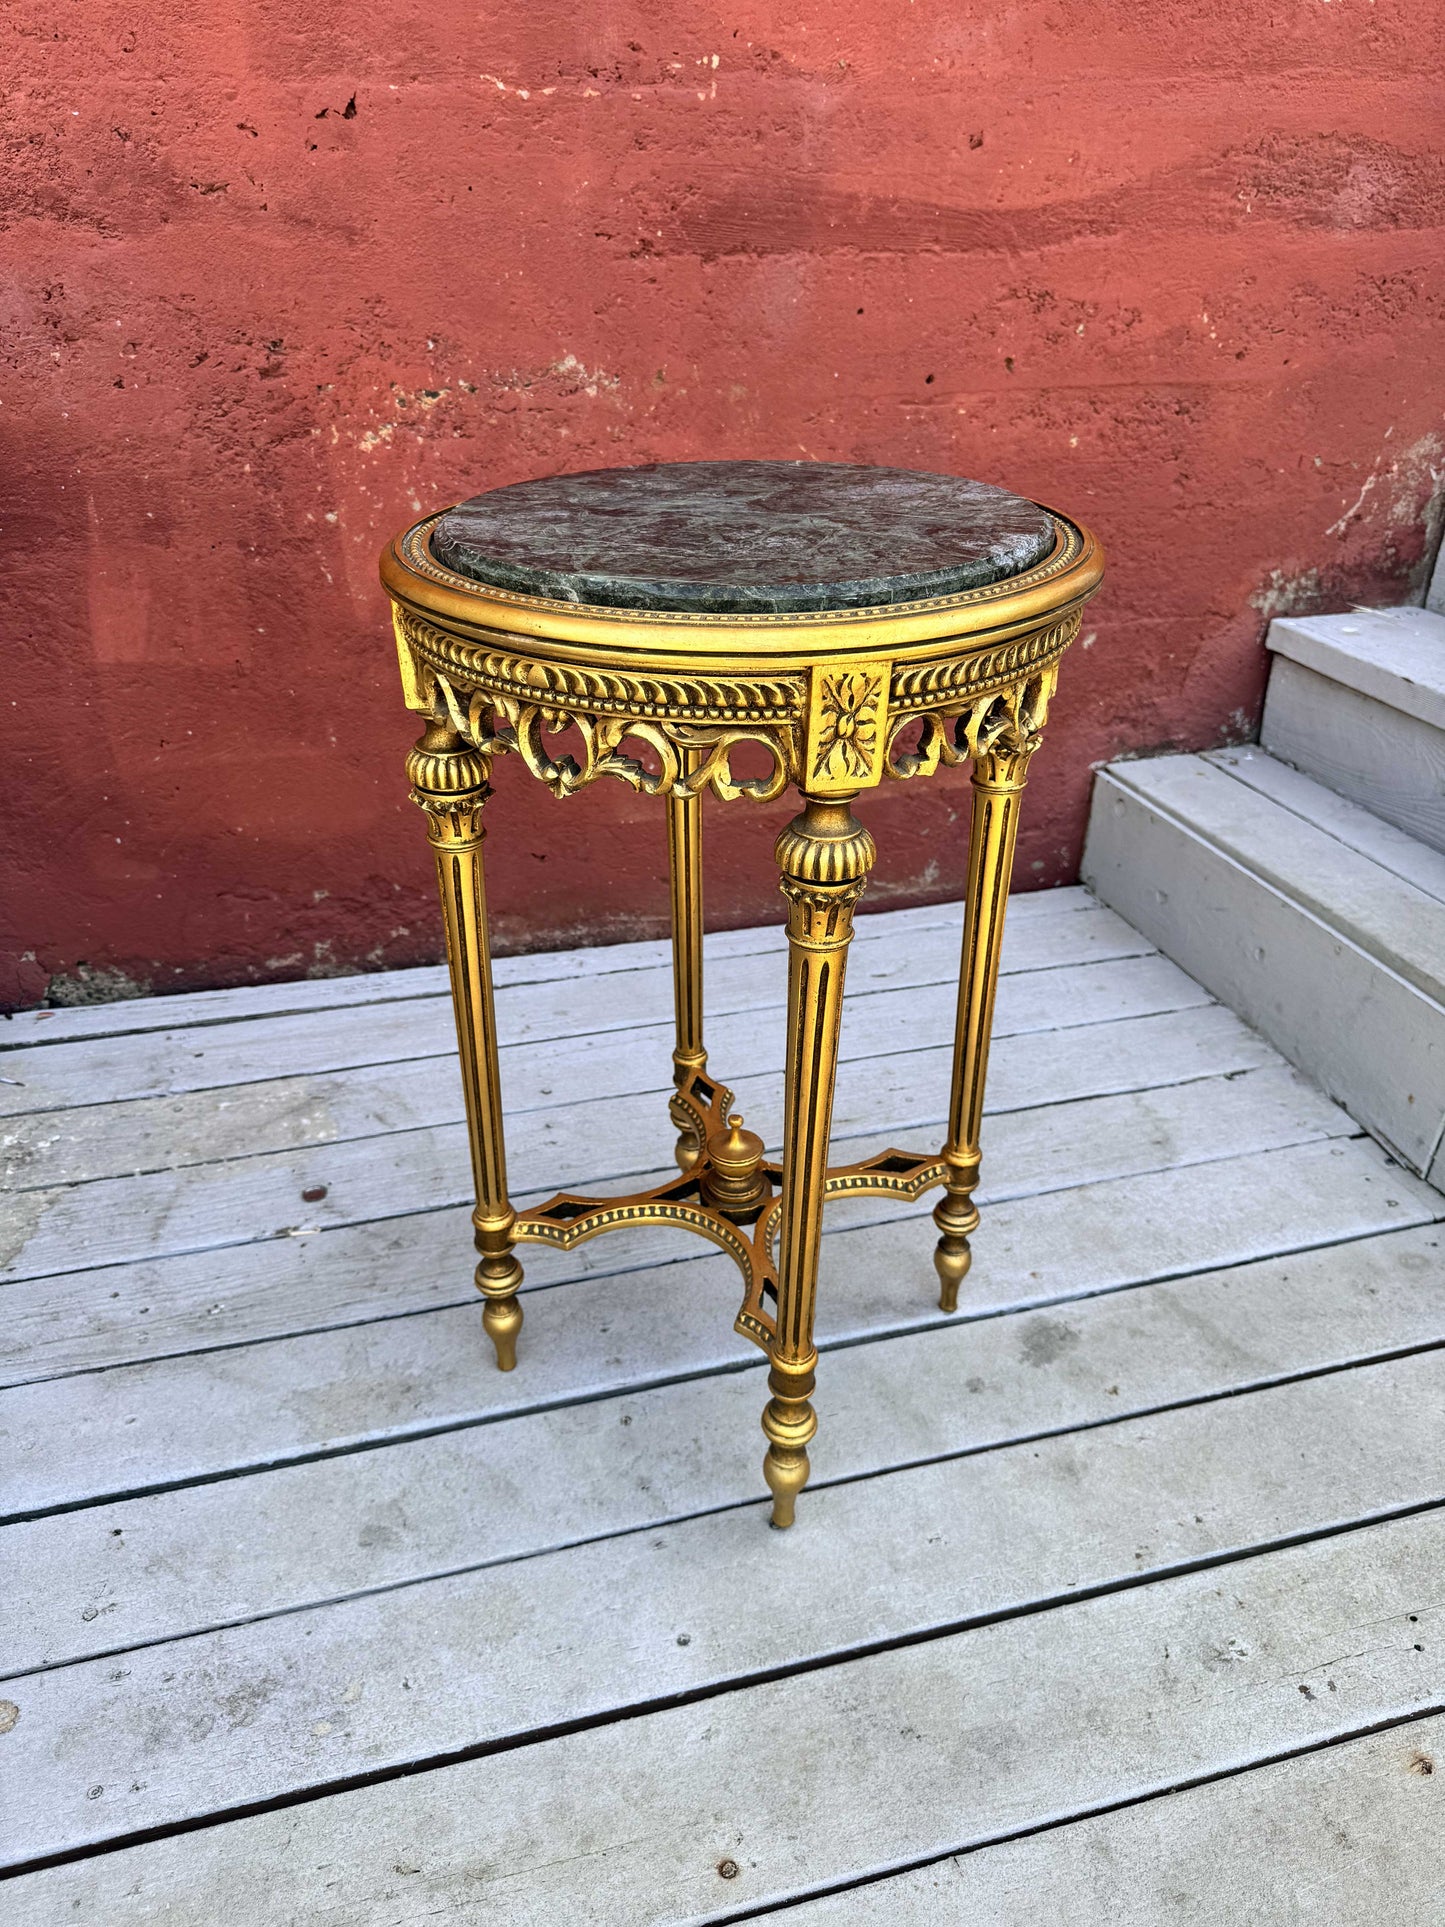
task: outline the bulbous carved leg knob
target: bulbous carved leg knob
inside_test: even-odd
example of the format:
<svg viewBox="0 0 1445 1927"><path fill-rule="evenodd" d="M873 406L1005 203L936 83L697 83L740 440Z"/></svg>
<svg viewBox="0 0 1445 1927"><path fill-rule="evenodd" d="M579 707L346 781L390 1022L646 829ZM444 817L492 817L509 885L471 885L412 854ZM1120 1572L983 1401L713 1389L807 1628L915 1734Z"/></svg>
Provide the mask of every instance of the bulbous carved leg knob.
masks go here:
<svg viewBox="0 0 1445 1927"><path fill-rule="evenodd" d="M774 1395L763 1413L762 1426L769 1443L763 1466L765 1480L774 1498L770 1524L777 1529L787 1529L794 1524L796 1500L809 1479L811 1467L806 1447L817 1431L817 1418L809 1399L815 1383L815 1354L797 1366L774 1363L769 1374L769 1387Z"/></svg>
<svg viewBox="0 0 1445 1927"><path fill-rule="evenodd" d="M980 1223L980 1214L970 1194L977 1179L978 1161L975 1157L970 1172L961 1184L957 1180L960 1174L957 1166L950 1165L948 1189L931 1215L941 1234L934 1255L934 1264L940 1280L940 1309L950 1313L957 1310L959 1288L971 1265L972 1255L969 1236Z"/></svg>
<svg viewBox="0 0 1445 1927"><path fill-rule="evenodd" d="M482 1319L484 1329L494 1345L498 1369L506 1373L516 1367L518 1341L524 1316L517 1294L524 1273L510 1242L510 1233L515 1214L509 1209L497 1219L487 1220L479 1213L474 1214L475 1240L482 1257L475 1274L475 1284L484 1297Z"/></svg>

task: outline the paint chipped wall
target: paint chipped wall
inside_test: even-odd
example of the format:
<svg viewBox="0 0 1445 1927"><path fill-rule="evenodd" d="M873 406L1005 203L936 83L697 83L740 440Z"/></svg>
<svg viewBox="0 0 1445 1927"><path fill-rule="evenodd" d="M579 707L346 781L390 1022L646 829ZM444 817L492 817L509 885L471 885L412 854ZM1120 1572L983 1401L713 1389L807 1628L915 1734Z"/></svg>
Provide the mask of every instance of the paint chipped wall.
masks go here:
<svg viewBox="0 0 1445 1927"><path fill-rule="evenodd" d="M1445 180L1438 1L1058 7L857 0L734 9L416 6L15 4L9 12L3 408L10 805L3 1003L404 964L437 954L429 859L399 774L408 735L374 571L382 539L425 506L556 468L718 455L876 460L973 474L1067 506L1102 531L1113 571L1071 660L1027 813L1019 880L1047 886L1074 876L1092 767L1119 752L1247 736L1260 708L1266 617L1417 594L1442 465ZM492 902L505 946L612 940L660 930L666 906L659 809L610 784L560 806L518 769L500 767L489 851ZM866 800L882 853L874 903L957 894L968 787L956 774ZM710 810L709 914L732 924L777 915L769 848L781 811Z"/></svg>

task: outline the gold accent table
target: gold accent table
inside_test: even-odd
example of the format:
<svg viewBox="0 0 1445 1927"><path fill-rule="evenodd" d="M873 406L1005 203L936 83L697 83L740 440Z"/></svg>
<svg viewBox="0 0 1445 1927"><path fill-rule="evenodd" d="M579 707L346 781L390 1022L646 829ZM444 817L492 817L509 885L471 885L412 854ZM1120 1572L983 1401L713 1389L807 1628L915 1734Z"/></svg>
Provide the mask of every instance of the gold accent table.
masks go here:
<svg viewBox="0 0 1445 1927"><path fill-rule="evenodd" d="M764 1470L777 1527L791 1525L815 1430L813 1322L823 1201L837 1194L943 1195L934 1212L942 1309L952 1312L970 1263L987 1058L1020 799L1066 648L1103 573L1099 544L1070 519L984 485L898 471L812 464L711 463L609 471L498 490L406 530L382 555L407 703L427 724L407 763L413 799L424 810L440 883L476 1191L477 1285L500 1369L514 1368L521 1325L519 1243L569 1248L624 1223L683 1225L733 1255L744 1286L736 1326L770 1358ZM513 753L561 799L603 774L664 798L670 845L676 1039L671 1117L677 1131L677 1179L625 1198L561 1195L522 1215L509 1203L482 855L491 762ZM973 796L949 1127L939 1152L888 1151L849 1166L827 1165L847 945L876 850L851 804L883 780L911 780L969 761ZM783 1153L775 1163L733 1110L733 1094L708 1073L703 1027L701 798L772 800L793 784L802 807L775 844L790 947ZM765 777L734 775L732 757L742 743L761 745L771 767ZM570 728L575 755L554 739Z"/></svg>

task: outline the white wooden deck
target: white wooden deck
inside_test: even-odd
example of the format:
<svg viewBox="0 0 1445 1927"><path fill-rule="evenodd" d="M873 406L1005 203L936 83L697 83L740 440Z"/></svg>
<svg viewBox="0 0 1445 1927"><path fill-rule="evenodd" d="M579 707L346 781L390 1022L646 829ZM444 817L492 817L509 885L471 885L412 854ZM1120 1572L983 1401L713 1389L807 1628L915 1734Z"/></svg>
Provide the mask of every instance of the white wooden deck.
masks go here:
<svg viewBox="0 0 1445 1927"><path fill-rule="evenodd" d="M1 1029L4 1525L0 1804L8 1927L72 1922L606 1925L779 1918L799 1926L1199 1922L1440 1923L1445 1901L1445 1197L1409 1177L1244 1026L1115 917L1075 889L1015 901L996 1030L983 1223L958 1317L937 1313L928 1211L878 1199L831 1208L822 1274L816 1470L791 1534L769 1532L761 1473L762 1360L730 1331L739 1288L729 1260L678 1234L617 1234L568 1257L530 1247L521 1368L497 1374L470 1282L465 1149L442 973L426 971L19 1016ZM670 1169L668 967L658 944L507 961L499 974L514 1191L526 1198ZM840 1154L938 1141L945 1101L959 913L943 908L868 917L855 943L835 1134ZM710 940L710 1060L770 1142L778 1136L783 942L773 929Z"/></svg>

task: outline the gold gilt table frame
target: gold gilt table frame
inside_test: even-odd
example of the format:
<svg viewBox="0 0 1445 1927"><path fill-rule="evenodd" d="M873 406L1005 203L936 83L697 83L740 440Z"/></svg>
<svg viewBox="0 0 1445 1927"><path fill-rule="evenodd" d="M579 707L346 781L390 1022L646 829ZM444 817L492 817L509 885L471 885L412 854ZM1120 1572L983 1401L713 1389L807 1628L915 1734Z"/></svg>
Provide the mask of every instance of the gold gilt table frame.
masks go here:
<svg viewBox="0 0 1445 1927"><path fill-rule="evenodd" d="M1102 551L1085 529L1056 514L1053 551L1028 572L986 587L902 605L811 614L708 615L605 609L507 592L448 571L430 553L431 516L399 537L382 556L407 704L428 722L407 763L413 800L424 810L439 877L477 1199L473 1218L484 1323L503 1371L514 1367L521 1323L519 1242L568 1248L625 1223L684 1225L732 1254L744 1281L736 1327L768 1353L770 1398L762 1418L774 1526L790 1526L816 1428L814 1310L823 1201L831 1195L872 1193L916 1198L940 1184L936 1262L944 1311L955 1310L976 1226L981 1116L1000 949L1022 790L1047 717L1060 659L1102 574ZM680 1177L630 1197L593 1198L564 1193L521 1215L508 1198L482 852L491 760L514 753L561 799L603 774L665 798L669 830L676 1029L672 1115ZM827 1163L846 952L876 847L850 805L885 779L911 780L966 761L972 763L973 803L948 1139L936 1154L891 1150L842 1168ZM772 799L792 784L803 806L775 844L781 889L788 902L788 1010L783 1149L775 1164L731 1109L733 1093L709 1075L703 1035L701 797ZM772 761L766 777L734 776L730 760L740 743L760 744ZM580 739L580 760L549 741L571 725ZM628 740L651 753L647 762L623 751Z"/></svg>

